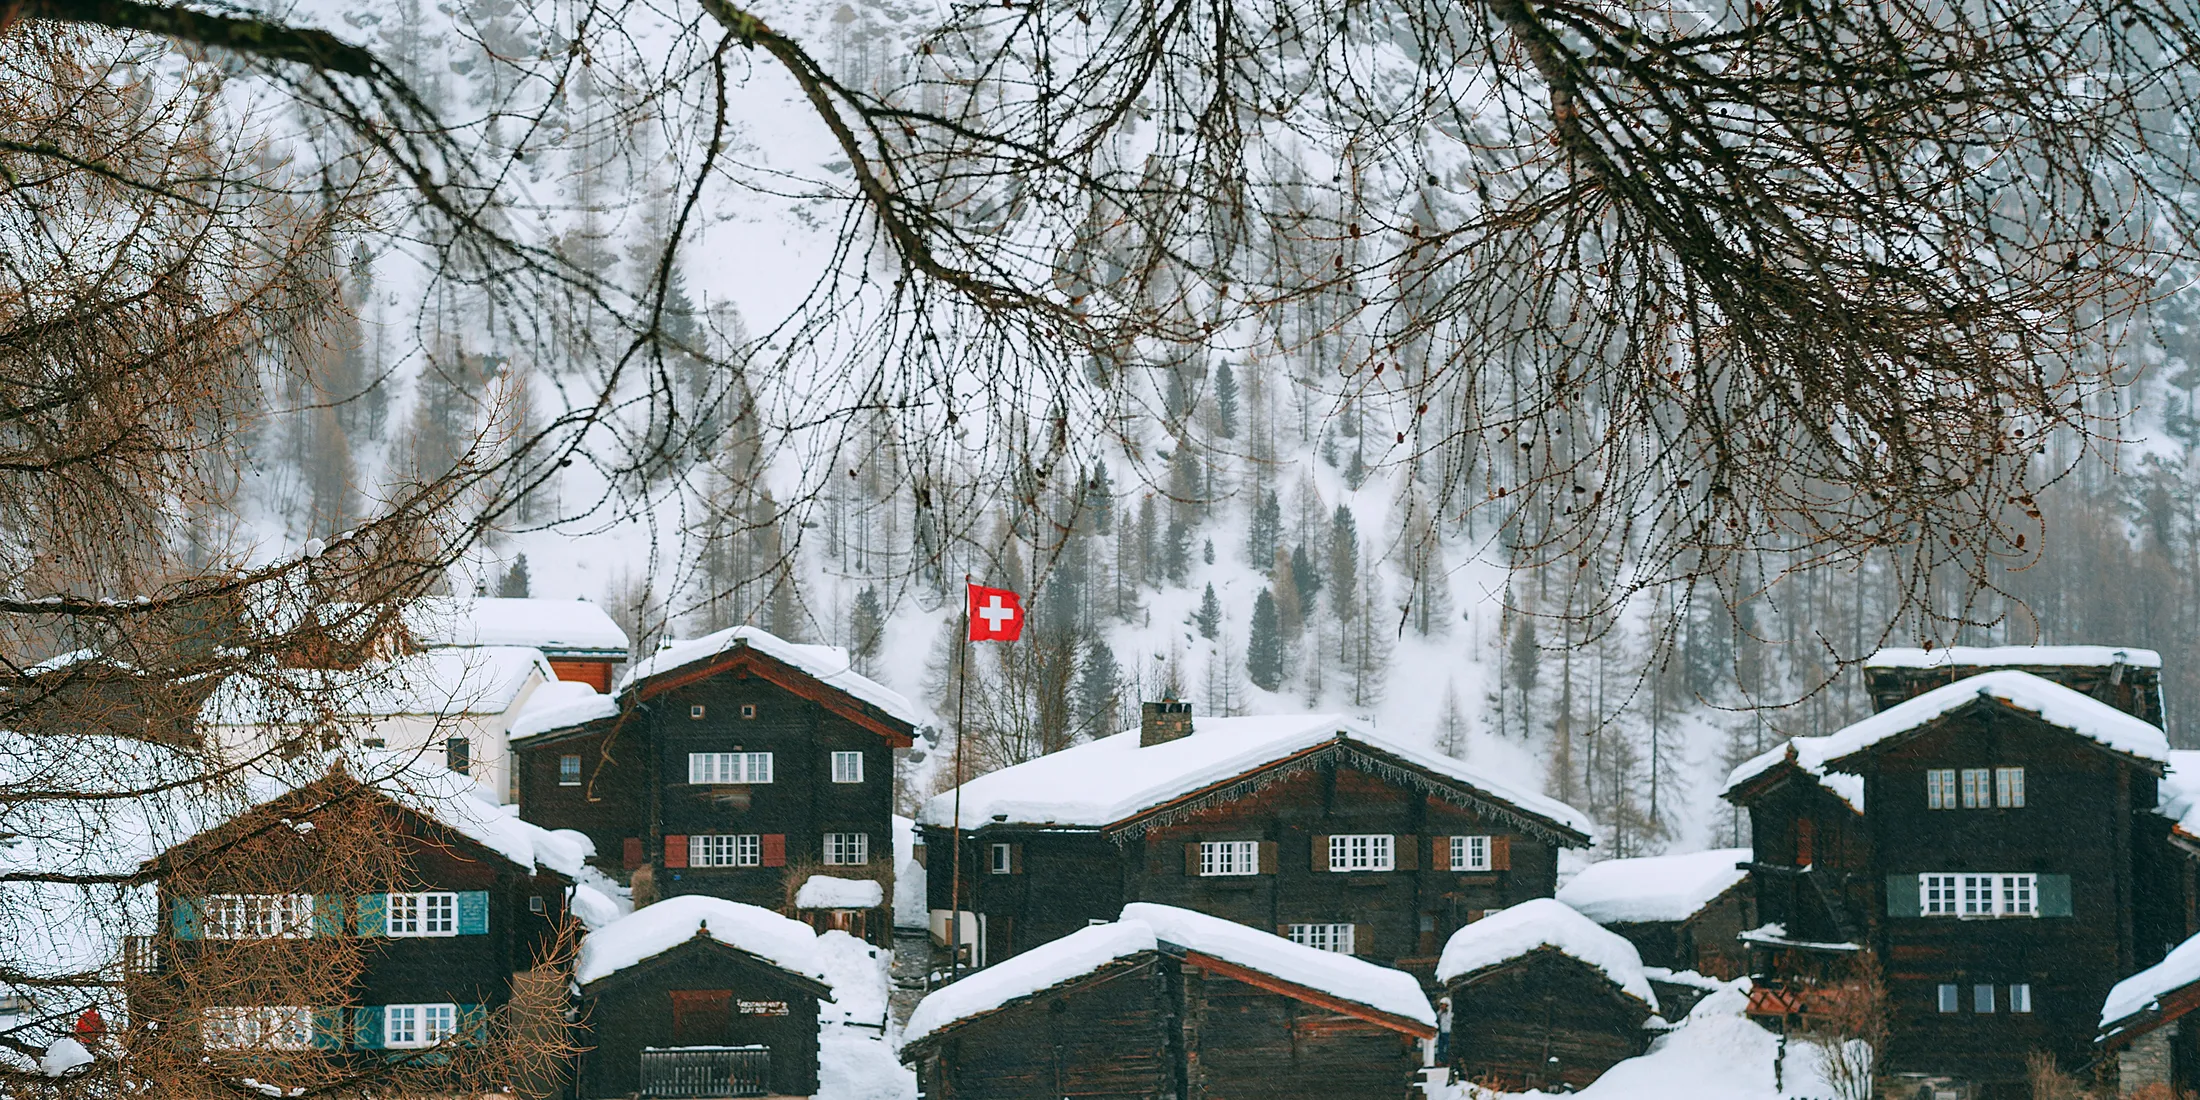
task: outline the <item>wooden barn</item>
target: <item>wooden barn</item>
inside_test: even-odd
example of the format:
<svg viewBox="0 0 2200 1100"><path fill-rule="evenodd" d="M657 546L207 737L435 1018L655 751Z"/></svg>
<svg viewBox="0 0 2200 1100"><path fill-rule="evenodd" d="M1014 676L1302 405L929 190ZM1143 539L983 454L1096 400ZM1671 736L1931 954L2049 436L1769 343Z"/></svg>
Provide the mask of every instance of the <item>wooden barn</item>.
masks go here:
<svg viewBox="0 0 2200 1100"><path fill-rule="evenodd" d="M2130 1096L2152 1090L2158 1095L2186 1095L2200 1090L2200 1018L2191 1015L2200 1005L2200 935L2178 945L2159 963L2116 984L2102 1005L2096 1042L2106 1075L2112 1078L2118 1096Z"/></svg>
<svg viewBox="0 0 2200 1100"><path fill-rule="evenodd" d="M1434 1015L1416 980L1407 974L1303 946L1217 918L1167 906L1132 904L1112 923L1093 925L935 991L916 1007L905 1033L902 1060L916 1068L921 1094L931 1100L1057 1100L1064 1096L1176 1097L1185 1100L1405 1100L1415 1094L1422 1044L1435 1036Z"/></svg>
<svg viewBox="0 0 2200 1100"><path fill-rule="evenodd" d="M1745 936L1755 948L1753 1013L1807 1018L1816 988L1867 952L1884 970L1893 1035L1882 1056L1882 1083L1898 1092L1924 1081L1986 1097L2025 1095L2026 1055L2048 1051L2074 1070L2094 1061L2098 1010L2117 981L2152 964L2192 931L2192 852L2178 843L2159 784L2170 756L2163 731L2134 714L2024 669L2071 666L2058 676L2146 715L2160 713L2146 670L2159 670L2159 658L2149 651L2061 647L2050 650L1957 651L1955 660L2004 665L1904 698L1896 686L1941 675L1914 651L1874 659L1874 697L1888 709L1827 736L1798 738L1736 768L1725 796L1750 810L1759 926Z"/></svg>
<svg viewBox="0 0 2200 1100"><path fill-rule="evenodd" d="M574 974L579 990L577 1095L583 1100L635 1096L724 1097L813 1095L819 1083L819 1003L833 998L813 933L803 924L753 906L693 894L650 905L587 935Z"/></svg>
<svg viewBox="0 0 2200 1100"><path fill-rule="evenodd" d="M656 896L703 894L780 910L790 898L789 868L891 868L894 749L908 747L923 716L902 696L853 671L847 653L834 647L792 644L749 626L669 645L630 669L612 696L584 701L529 722L516 738L521 812L530 822L585 832L596 842L598 866L625 876L646 868Z"/></svg>
<svg viewBox="0 0 2200 1100"><path fill-rule="evenodd" d="M1660 1007L1633 945L1556 900L1540 899L1509 908L1456 932L1445 946L1437 974L1450 1000L1450 1026L1445 1053L1454 1078L1507 1091L1577 1089L1592 1083L1615 1063L1644 1053L1649 1036L1644 1026Z"/></svg>
<svg viewBox="0 0 2200 1100"><path fill-rule="evenodd" d="M928 801L920 811L934 943L945 946L953 910L966 963L987 966L1113 916L1126 902L1155 902L1209 913L1325 950L1355 955L1429 976L1445 937L1488 911L1553 893L1558 850L1588 846L1592 827L1585 816L1564 804L1477 774L1459 762L1391 741L1340 715L1195 718L1184 703L1146 703L1141 727L982 776Z"/></svg>
<svg viewBox="0 0 2200 1100"><path fill-rule="evenodd" d="M1674 855L1608 860L1589 865L1555 893L1558 900L1634 944L1646 967L1722 979L1737 978L1748 972L1749 958L1739 935L1758 926L1754 896L1748 884L1751 849L1733 848Z"/></svg>

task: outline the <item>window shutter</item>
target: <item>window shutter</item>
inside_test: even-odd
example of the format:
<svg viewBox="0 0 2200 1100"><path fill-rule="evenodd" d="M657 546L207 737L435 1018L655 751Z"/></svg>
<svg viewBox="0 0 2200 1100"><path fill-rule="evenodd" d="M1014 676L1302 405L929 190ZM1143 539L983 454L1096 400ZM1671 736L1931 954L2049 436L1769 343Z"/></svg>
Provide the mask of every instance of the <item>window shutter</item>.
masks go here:
<svg viewBox="0 0 2200 1100"><path fill-rule="evenodd" d="M1891 917L1916 917L1922 915L1920 878L1915 874L1895 874L1886 876L1886 893L1887 915Z"/></svg>
<svg viewBox="0 0 2200 1100"><path fill-rule="evenodd" d="M1399 834L1394 837L1393 857L1394 861L1394 869L1402 871L1419 870L1419 838L1413 835Z"/></svg>
<svg viewBox="0 0 2200 1100"><path fill-rule="evenodd" d="M1372 956L1374 952L1373 925L1363 924L1354 924L1353 929L1353 954L1359 956Z"/></svg>
<svg viewBox="0 0 2200 1100"><path fill-rule="evenodd" d="M179 940L195 940L201 938L201 912L204 904L201 898L176 898L173 903L172 922L172 935Z"/></svg>
<svg viewBox="0 0 2200 1100"><path fill-rule="evenodd" d="M360 895L356 900L357 924L357 934L366 937L377 937L386 935L387 894Z"/></svg>
<svg viewBox="0 0 2200 1100"><path fill-rule="evenodd" d="M2072 917L2072 893L2070 876L2059 874L2039 874L2037 878L2037 892L2038 912L2041 917Z"/></svg>
<svg viewBox="0 0 2200 1100"><path fill-rule="evenodd" d="M1277 873L1278 863L1278 855L1276 841L1258 841L1257 856L1257 865L1258 873L1271 875Z"/></svg>
<svg viewBox="0 0 2200 1100"><path fill-rule="evenodd" d="M663 837L663 865L668 868L685 868L689 866L688 851L688 837L684 834L668 834Z"/></svg>
<svg viewBox="0 0 2200 1100"><path fill-rule="evenodd" d="M625 869L630 871L638 868L646 862L646 857L643 840L639 837L628 837L623 839L622 863Z"/></svg>
<svg viewBox="0 0 2200 1100"><path fill-rule="evenodd" d="M487 1035L490 1021L490 1007L482 1004L456 1004L454 1019L457 1041L466 1046L479 1046Z"/></svg>
<svg viewBox="0 0 2200 1100"><path fill-rule="evenodd" d="M1511 835L1494 835L1489 839L1490 870L1511 870L1510 854Z"/></svg>
<svg viewBox="0 0 2200 1100"><path fill-rule="evenodd" d="M782 867L786 865L786 834L762 834L761 839L761 865L765 867Z"/></svg>
<svg viewBox="0 0 2200 1100"><path fill-rule="evenodd" d="M345 926L342 895L318 894L314 896L313 935L318 936L337 936L343 934Z"/></svg>
<svg viewBox="0 0 2200 1100"><path fill-rule="evenodd" d="M1196 842L1186 842L1183 846L1184 874L1189 877L1198 877L1201 873L1201 859L1200 844Z"/></svg>
<svg viewBox="0 0 2200 1100"><path fill-rule="evenodd" d="M352 1009L355 1023L354 1034L354 1044L358 1049L382 1049L383 1021L383 1006L362 1006Z"/></svg>
<svg viewBox="0 0 2200 1100"><path fill-rule="evenodd" d="M1454 869L1451 865L1452 838L1448 836L1435 836L1430 838L1430 869L1434 871L1449 871Z"/></svg>
<svg viewBox="0 0 2200 1100"><path fill-rule="evenodd" d="M489 896L487 891L463 891L457 893L457 933L461 935L486 935L488 930Z"/></svg>
<svg viewBox="0 0 2200 1100"><path fill-rule="evenodd" d="M1318 872L1328 872L1330 868L1330 836L1323 834L1311 837L1311 870Z"/></svg>
<svg viewBox="0 0 2200 1100"><path fill-rule="evenodd" d="M312 1010L312 1044L314 1048L325 1050L341 1050L345 1043L345 1029L346 1010L339 1007L320 1007Z"/></svg>
<svg viewBox="0 0 2200 1100"><path fill-rule="evenodd" d="M1022 854L1022 845L1019 841L1010 845L1010 874L1019 875L1023 873Z"/></svg>

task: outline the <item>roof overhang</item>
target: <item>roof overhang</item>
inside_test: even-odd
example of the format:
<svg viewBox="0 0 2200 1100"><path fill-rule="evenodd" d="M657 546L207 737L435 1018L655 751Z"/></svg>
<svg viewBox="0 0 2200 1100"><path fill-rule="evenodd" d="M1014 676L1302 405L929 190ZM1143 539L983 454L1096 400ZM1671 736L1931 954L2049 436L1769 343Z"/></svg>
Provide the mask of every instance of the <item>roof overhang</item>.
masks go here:
<svg viewBox="0 0 2200 1100"><path fill-rule="evenodd" d="M685 951L710 951L740 962L769 970L789 983L826 1001L834 1001L832 987L818 979L790 970L774 961L717 939L706 930L699 928L695 935L602 976L577 988L581 996L596 996L624 982L644 968Z"/></svg>
<svg viewBox="0 0 2200 1100"><path fill-rule="evenodd" d="M1221 975L1265 991L1288 997L1340 1014L1363 1020L1416 1038L1431 1039L1438 1034L1433 1026L1290 981L1280 977L1192 949L1164 943L1163 949L1211 973Z"/></svg>
<svg viewBox="0 0 2200 1100"><path fill-rule="evenodd" d="M1465 988L1523 965L1548 958L1559 960L1595 977L1615 997L1641 1007L1646 1013L1655 1014L1656 1010L1652 1005L1626 990L1606 972L1551 945L1544 944L1508 958L1453 977L1442 984L1446 990Z"/></svg>
<svg viewBox="0 0 2200 1100"><path fill-rule="evenodd" d="M731 671L738 678L756 677L822 706L829 711L875 733L894 747L912 746L915 728L881 709L829 685L798 668L751 647L743 641L710 657L659 673L626 688L620 695L632 694L637 700L645 700Z"/></svg>
<svg viewBox="0 0 2200 1100"><path fill-rule="evenodd" d="M2158 778L2165 774L2166 767L2163 762L2125 752L2047 718L2038 712L2027 709L2009 700L1982 691L1968 701L1934 715L1909 728L1872 742L1842 756L1825 760L1823 767L1832 771L1855 772L1870 757L1905 744L1935 729L1950 720L1981 707L1988 707L2008 715L2020 718L2047 728L2064 731L2094 750L2141 768Z"/></svg>

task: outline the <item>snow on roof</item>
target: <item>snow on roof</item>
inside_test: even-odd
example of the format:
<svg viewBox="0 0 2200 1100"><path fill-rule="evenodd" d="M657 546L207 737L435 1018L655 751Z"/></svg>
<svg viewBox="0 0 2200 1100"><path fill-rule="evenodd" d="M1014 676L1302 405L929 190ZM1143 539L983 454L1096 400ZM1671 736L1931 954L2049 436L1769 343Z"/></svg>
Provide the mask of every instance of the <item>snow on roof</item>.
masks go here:
<svg viewBox="0 0 2200 1100"><path fill-rule="evenodd" d="M2098 1025L2104 1029L2151 1009L2160 998L2175 990L2200 980L2200 936L2194 936L2177 945L2158 963L2118 982L2105 998Z"/></svg>
<svg viewBox="0 0 2200 1100"><path fill-rule="evenodd" d="M1013 1001L1083 977L1111 963L1158 950L1154 929L1142 922L1124 921L1109 924L1089 926L976 972L927 995L917 1005L903 1030L904 1045L915 1043L943 1027L997 1010Z"/></svg>
<svg viewBox="0 0 2200 1100"><path fill-rule="evenodd" d="M615 716L619 709L614 697L600 693L590 684L551 679L540 685L528 698L526 703L512 722L508 739L517 741L555 730L565 729Z"/></svg>
<svg viewBox="0 0 2200 1100"><path fill-rule="evenodd" d="M1659 1007L1636 949L1629 941L1600 926L1562 902L1552 898L1540 898L1495 911L1455 932L1445 946L1437 966L1437 980L1444 984L1548 947L1601 971L1624 992L1644 1002L1654 1012Z"/></svg>
<svg viewBox="0 0 2200 1100"><path fill-rule="evenodd" d="M289 669L231 676L201 705L200 720L207 724L245 726L282 722L310 723L325 714L373 717L495 715L509 711L530 683L555 679L544 655L532 647L484 646L460 649L440 649L370 662L356 670Z"/></svg>
<svg viewBox="0 0 2200 1100"><path fill-rule="evenodd" d="M1899 668L1922 669L1935 668L2070 667L2108 666L2121 663L2131 667L2161 668L2161 656L2151 649L2088 645L2067 646L2021 646L1975 647L1960 646L1931 649L1896 647L1880 649L1863 662L1864 668Z"/></svg>
<svg viewBox="0 0 2200 1100"><path fill-rule="evenodd" d="M1120 921L1147 925L1157 941L1191 950L1400 1018L1435 1028L1436 1016L1417 979L1404 972L1380 966L1349 955L1315 949L1242 924L1186 909L1149 903L1134 903L1124 906Z"/></svg>
<svg viewBox="0 0 2200 1100"><path fill-rule="evenodd" d="M520 818L516 806L500 805L474 778L454 772L423 754L388 751L366 754L366 766L358 772L370 786L398 803L525 867L541 867L573 878L594 848L585 835L571 830L549 830Z"/></svg>
<svg viewBox="0 0 2200 1100"><path fill-rule="evenodd" d="M631 647L627 633L599 606L586 600L475 597L471 598L432 597L419 600L405 609L404 622L428 646L520 646L538 648L552 654L597 655L623 660Z"/></svg>
<svg viewBox="0 0 2200 1100"><path fill-rule="evenodd" d="M2177 823L2176 828L2190 836L2200 839L2200 751L2174 750L2168 753L2169 766L2158 786L2157 814Z"/></svg>
<svg viewBox="0 0 2200 1100"><path fill-rule="evenodd" d="M1196 717L1191 735L1143 748L1136 728L977 777L961 787L962 828L976 828L998 819L1015 824L1102 827L1286 757L1340 738L1401 759L1592 838L1595 830L1587 816L1561 802L1514 787L1469 770L1454 759L1403 746L1340 714L1304 714L1224 718ZM921 825L954 827L956 791L950 790L927 801L917 815Z"/></svg>
<svg viewBox="0 0 2200 1100"><path fill-rule="evenodd" d="M1608 860L1588 866L1557 891L1555 898L1600 924L1686 920L1749 875L1736 866L1751 861L1750 848L1727 848L1684 854Z"/></svg>
<svg viewBox="0 0 2200 1100"><path fill-rule="evenodd" d="M1748 781L1791 759L1794 764L1858 813L1864 812L1864 784L1861 776L1830 771L1825 766L1828 755L1824 750L1828 739L1823 737L1796 737L1740 764L1731 772L1724 789L1729 792Z"/></svg>
<svg viewBox="0 0 2200 1100"><path fill-rule="evenodd" d="M797 891L795 902L797 909L868 909L880 906L884 901L883 886L876 881L865 879L849 879L823 875L811 875Z"/></svg>
<svg viewBox="0 0 2200 1100"><path fill-rule="evenodd" d="M646 906L582 938L574 981L584 986L672 949L701 935L763 959L791 972L830 985L819 956L815 935L806 925L760 907L699 895L681 895Z"/></svg>
<svg viewBox="0 0 2200 1100"><path fill-rule="evenodd" d="M622 696L645 680L691 664L709 660L745 645L804 672L822 682L881 709L890 716L912 726L926 726L931 717L899 693L856 672L848 652L840 647L791 643L755 627L739 626L690 640L667 642L658 652L634 664L623 677L613 694Z"/></svg>

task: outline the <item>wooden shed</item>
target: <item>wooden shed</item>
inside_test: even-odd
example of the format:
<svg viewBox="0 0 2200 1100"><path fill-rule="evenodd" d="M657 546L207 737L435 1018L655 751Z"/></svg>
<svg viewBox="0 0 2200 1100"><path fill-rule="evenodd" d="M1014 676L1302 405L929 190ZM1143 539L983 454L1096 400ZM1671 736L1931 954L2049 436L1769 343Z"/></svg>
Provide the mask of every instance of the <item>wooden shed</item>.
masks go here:
<svg viewBox="0 0 2200 1100"><path fill-rule="evenodd" d="M2103 1005L2096 1042L2105 1069L2114 1077L2117 1096L2132 1096L2148 1089L2181 1096L2200 1090L2200 1018L2192 1014L2200 1005L2200 935L2178 945L2161 962L2115 984Z"/></svg>
<svg viewBox="0 0 2200 1100"><path fill-rule="evenodd" d="M1675 855L1606 860L1585 868L1556 893L1557 899L1635 945L1645 966L1721 979L1737 978L1747 972L1749 958L1739 934L1758 926L1748 867L1753 857L1749 848L1727 848Z"/></svg>
<svg viewBox="0 0 2200 1100"><path fill-rule="evenodd" d="M1437 971L1452 1003L1446 1056L1455 1078L1506 1090L1584 1088L1616 1063L1645 1052L1648 1034L1643 1027L1659 1006L1633 945L1554 899L1539 899L1506 909L1455 933L1447 944Z"/></svg>
<svg viewBox="0 0 2200 1100"><path fill-rule="evenodd" d="M1422 1042L1435 1036L1434 1014L1413 976L1336 953L1320 951L1224 920L1162 905L1132 904L1115 923L1091 926L965 978L928 996L911 1016L901 1057L917 1070L921 1094L932 1100L1057 1100L1064 1096L1164 1096L1200 1100L1400 1100L1413 1096Z"/></svg>
<svg viewBox="0 0 2200 1100"><path fill-rule="evenodd" d="M813 934L805 925L758 907L691 894L651 905L590 934L583 942L575 976L581 995L576 1093L583 1100L633 1096L700 1097L809 1096L817 1092L819 1077L819 1002L832 999Z"/></svg>

